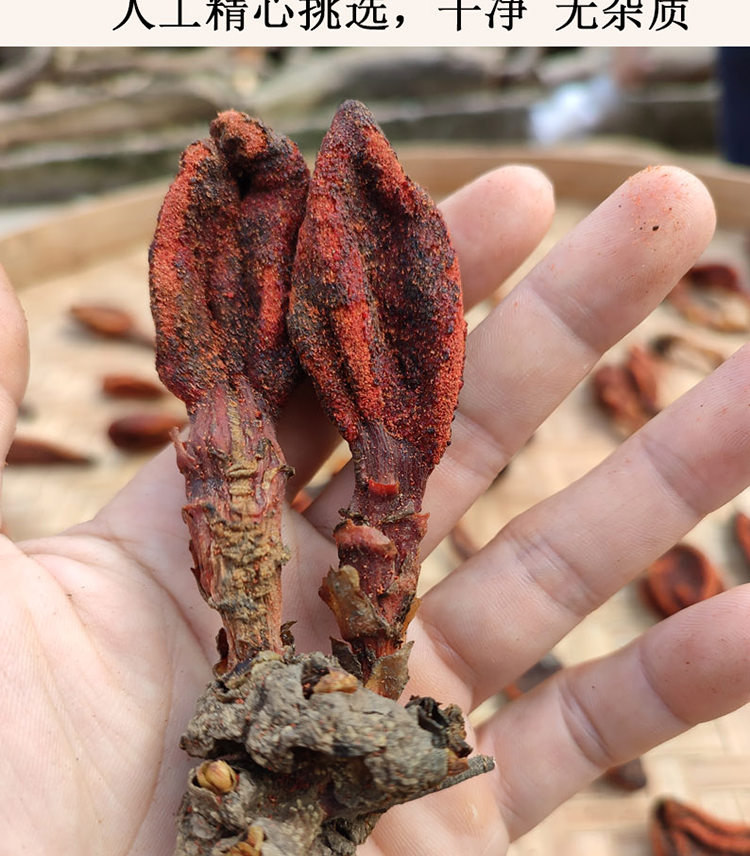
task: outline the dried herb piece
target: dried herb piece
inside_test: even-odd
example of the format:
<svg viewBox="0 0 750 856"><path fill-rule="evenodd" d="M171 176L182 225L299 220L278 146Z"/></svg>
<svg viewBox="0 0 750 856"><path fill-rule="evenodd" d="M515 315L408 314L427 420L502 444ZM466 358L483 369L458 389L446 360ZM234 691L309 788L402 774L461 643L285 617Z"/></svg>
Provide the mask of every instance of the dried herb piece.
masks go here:
<svg viewBox="0 0 750 856"><path fill-rule="evenodd" d="M165 446L170 440L174 432L185 425L185 420L168 413L135 413L113 420L108 429L108 435L113 444L124 451L139 452L151 451Z"/></svg>
<svg viewBox="0 0 750 856"><path fill-rule="evenodd" d="M659 377L659 367L651 355L640 346L632 346L623 365L606 365L599 368L592 377L595 400L614 420L617 424L629 433L636 431L660 410L658 391Z"/></svg>
<svg viewBox="0 0 750 856"><path fill-rule="evenodd" d="M738 512L734 521L734 531L735 537L749 566L750 564L750 518L741 512Z"/></svg>
<svg viewBox="0 0 750 856"><path fill-rule="evenodd" d="M177 444L178 466L186 479L188 499L183 514L189 528L196 575L206 601L220 612L225 626L228 670L264 648L279 653L285 648L280 636L281 569L288 556L281 540L281 506L289 472L275 436L275 420L299 378L299 366L287 338L285 320L294 247L305 204L310 173L295 145L260 122L234 111L223 113L211 124L211 139L195 143L183 153L180 170L165 199L151 250L151 299L157 334L157 368L164 385L187 404L191 430L186 442Z"/></svg>
<svg viewBox="0 0 750 856"><path fill-rule="evenodd" d="M708 373L723 363L726 359L724 355L715 349L707 347L684 336L673 334L664 334L653 339L650 344L650 348L659 356L681 366L691 369Z"/></svg>
<svg viewBox="0 0 750 856"><path fill-rule="evenodd" d="M649 566L642 582L642 587L645 598L663 617L667 617L689 606L711 597L723 591L724 587L719 574L713 565L701 551L686 544L677 544Z"/></svg>
<svg viewBox="0 0 750 856"><path fill-rule="evenodd" d="M16 436L11 443L6 459L7 465L28 465L89 464L93 463L93 458L57 444L42 440Z"/></svg>
<svg viewBox="0 0 750 856"><path fill-rule="evenodd" d="M635 791L646 787L648 782L641 757L612 767L604 773L604 779L610 784L622 790L629 791Z"/></svg>
<svg viewBox="0 0 750 856"><path fill-rule="evenodd" d="M307 189L308 174L295 146L257 121L230 111L212 124L212 139L190 146L163 206L151 254L152 305L157 327L157 363L162 381L187 404L191 430L185 445L177 443L178 463L187 481L188 503L182 511L190 531L196 578L207 601L220 611L224 627L217 638L221 659L182 740L184 749L207 762L192 772L178 819L179 856L308 856L351 856L387 807L443 788L490 768L493 762L482 757L465 759L469 752L458 710L420 697L404 707L363 687L347 660L320 654L296 655L288 624L281 625L280 569L288 556L281 540L281 508L288 469L275 438L275 421L299 374L284 324L292 256Z"/></svg>
<svg viewBox="0 0 750 856"><path fill-rule="evenodd" d="M514 700L540 684L552 675L563 669L563 664L551 651L512 683L503 688L503 692L510 700ZM645 787L647 780L640 757L623 764L614 766L604 773L604 778L611 784L624 790L632 791Z"/></svg>
<svg viewBox="0 0 750 856"><path fill-rule="evenodd" d="M102 393L106 396L119 399L129 399L150 400L157 399L164 396L165 392L163 387L152 381L129 374L107 374L102 379Z"/></svg>
<svg viewBox="0 0 750 856"><path fill-rule="evenodd" d="M133 316L125 310L111 305L86 303L73 305L70 309L70 313L77 322L90 332L102 337L110 339L120 339L151 347L154 345L153 337L141 330Z"/></svg>
<svg viewBox="0 0 750 856"><path fill-rule="evenodd" d="M445 450L461 384L465 337L458 263L439 211L426 192L407 178L390 146L364 105L349 101L340 108L319 152L298 245L289 320L290 335L323 405L351 447L355 471L355 493L335 533L340 563L325 579L320 593L336 615L343 638L351 645L369 687L397 694L406 679L406 657L401 648L413 608L419 568L418 548L426 527L426 516L420 513L426 480Z"/></svg>
<svg viewBox="0 0 750 856"><path fill-rule="evenodd" d="M711 329L727 332L745 332L750 330L750 297L741 284L737 270L729 265L713 263L697 265L690 269L667 296L667 300L688 320Z"/></svg>
<svg viewBox="0 0 750 856"><path fill-rule="evenodd" d="M512 683L503 688L503 692L511 700L515 699L532 689L563 668L563 663L550 651L533 666L520 676Z"/></svg>
<svg viewBox="0 0 750 856"><path fill-rule="evenodd" d="M750 825L720 820L701 810L673 799L663 799L657 803L653 810L650 829L651 840L654 856L750 856Z"/></svg>

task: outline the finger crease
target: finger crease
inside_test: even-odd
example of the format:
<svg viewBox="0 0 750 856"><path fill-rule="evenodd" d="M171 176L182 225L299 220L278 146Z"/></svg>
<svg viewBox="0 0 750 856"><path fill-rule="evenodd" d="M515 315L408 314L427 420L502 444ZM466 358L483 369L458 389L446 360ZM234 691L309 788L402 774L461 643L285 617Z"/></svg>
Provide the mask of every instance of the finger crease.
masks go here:
<svg viewBox="0 0 750 856"><path fill-rule="evenodd" d="M636 645L637 664L642 674L648 689L667 714L677 723L678 728L669 730L682 732L691 728L698 723L689 721L678 713L673 706L669 704L660 688L652 667L642 639L640 639Z"/></svg>
<svg viewBox="0 0 750 856"><path fill-rule="evenodd" d="M643 454L643 458L658 481L672 498L677 506L686 510L691 520L691 527L714 508L710 503L704 508L689 497L698 497L705 494L711 495L710 487L695 468L671 449L667 444L660 442L653 436L653 432L647 430L633 436L632 441L639 443Z"/></svg>
<svg viewBox="0 0 750 856"><path fill-rule="evenodd" d="M597 591L591 587L582 568L566 558L542 532L536 531L530 534L518 532L513 520L502 533L502 537L508 541L515 561L521 568L528 581L532 585L550 601L556 609L580 621L602 603L603 599Z"/></svg>
<svg viewBox="0 0 750 856"><path fill-rule="evenodd" d="M493 480L513 456L513 452L506 448L505 444L477 419L459 409L456 413L453 433L454 441L448 449L446 457L453 460L465 471L480 479L483 483ZM467 435L457 439L459 430Z"/></svg>
<svg viewBox="0 0 750 856"><path fill-rule="evenodd" d="M471 687L476 687L488 677L477 673L471 664L455 646L451 645L442 629L431 621L424 610L425 615L420 611L418 618L423 630L429 639L437 656L448 671L452 674L461 682Z"/></svg>
<svg viewBox="0 0 750 856"><path fill-rule="evenodd" d="M560 712L565 728L580 756L590 765L598 771L607 770L621 760L611 748L602 731L597 725L595 719L587 710L575 688L575 682L581 679L581 672L573 668L572 675L560 673L558 680L558 696Z"/></svg>
<svg viewBox="0 0 750 856"><path fill-rule="evenodd" d="M537 286L535 277L531 273L527 278L527 288L543 309L553 320L559 324L575 343L579 345L586 355L586 361L592 365L599 359L606 348L607 344L601 345L583 334L582 329L587 329L593 331L599 329L608 329L608 325L603 325L592 311L590 306L582 304L574 299L568 294L569 300L575 303L575 312L584 319L585 323L578 328L566 317L566 313L551 300L548 292Z"/></svg>

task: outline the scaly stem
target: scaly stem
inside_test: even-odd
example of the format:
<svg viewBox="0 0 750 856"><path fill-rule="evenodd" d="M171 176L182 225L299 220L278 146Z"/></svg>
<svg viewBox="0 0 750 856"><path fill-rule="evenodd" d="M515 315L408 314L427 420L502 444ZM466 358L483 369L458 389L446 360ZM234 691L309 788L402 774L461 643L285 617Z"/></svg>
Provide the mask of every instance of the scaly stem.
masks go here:
<svg viewBox="0 0 750 856"><path fill-rule="evenodd" d="M231 670L239 662L264 649L281 652L281 569L289 557L281 537L281 507L289 469L277 442L273 423L264 413L249 384L240 377L232 387L216 386L192 408L190 432L186 443L177 442L178 465L186 480L188 502L182 511L189 528L196 575L201 591L209 604L219 611L226 631L227 657L221 667Z"/></svg>

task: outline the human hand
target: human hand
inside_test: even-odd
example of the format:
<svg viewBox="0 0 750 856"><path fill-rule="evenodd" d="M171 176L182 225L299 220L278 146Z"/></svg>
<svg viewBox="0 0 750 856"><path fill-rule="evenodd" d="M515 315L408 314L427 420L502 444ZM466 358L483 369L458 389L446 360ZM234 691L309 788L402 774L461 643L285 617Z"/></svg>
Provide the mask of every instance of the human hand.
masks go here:
<svg viewBox="0 0 750 856"><path fill-rule="evenodd" d="M179 737L210 674L218 617L203 603L191 574L186 529L180 517L184 488L170 448L149 464L96 518L59 536L16 545L0 541L0 571L3 575L0 663L5 679L0 725L2 785L0 839L9 852L54 850L84 856L161 856L172 852L173 821L190 763L178 747ZM458 704L468 712L535 662L576 624L688 531L702 515L727 501L750 482L749 353L745 350L641 430L589 475L512 521L490 544L429 593L409 631L416 644L410 659L411 691ZM369 856L464 852L500 856L511 841L606 768L634 756L692 725L735 709L750 697L748 588L744 586L683 611L612 656L563 671L489 720L469 741L497 759L497 770L444 792L388 811L361 852ZM519 447L610 346L649 313L704 249L715 225L712 204L699 182L679 170L659 168L636 175L589 217L534 270L468 339L466 377L450 448L429 483L424 507L432 515L422 555L433 549ZM552 217L549 183L532 170L508 167L477 180L443 205L461 262L467 304L478 302L515 268L541 238ZM318 582L337 555L329 535L351 493L351 476L345 469L304 515L286 514L284 537L294 556L284 571L285 618L295 620L298 649L325 649L336 625L317 595ZM6 335L0 345L0 454L7 452L25 379L23 321L7 283L0 288L0 322ZM330 447L331 432L308 391L299 392L278 431L287 459L297 470L292 492L312 476Z"/></svg>

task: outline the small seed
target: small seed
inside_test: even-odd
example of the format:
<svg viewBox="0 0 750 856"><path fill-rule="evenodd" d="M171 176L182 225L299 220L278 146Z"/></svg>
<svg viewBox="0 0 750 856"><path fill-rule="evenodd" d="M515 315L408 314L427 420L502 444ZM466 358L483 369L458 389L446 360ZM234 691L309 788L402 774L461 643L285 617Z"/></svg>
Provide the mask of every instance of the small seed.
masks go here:
<svg viewBox="0 0 750 856"><path fill-rule="evenodd" d="M227 852L227 856L261 856L262 852L262 845L265 839L265 834L262 828L256 825L252 825L248 830L245 842L241 842L235 845Z"/></svg>
<svg viewBox="0 0 750 856"><path fill-rule="evenodd" d="M221 760L204 762L197 771L196 778L200 787L207 789L218 795L229 793L234 790L238 782L238 778L236 773L229 764Z"/></svg>
<svg viewBox="0 0 750 856"><path fill-rule="evenodd" d="M312 694L338 692L351 693L355 692L359 686L359 682L355 676L342 670L333 669L322 677L312 688Z"/></svg>

